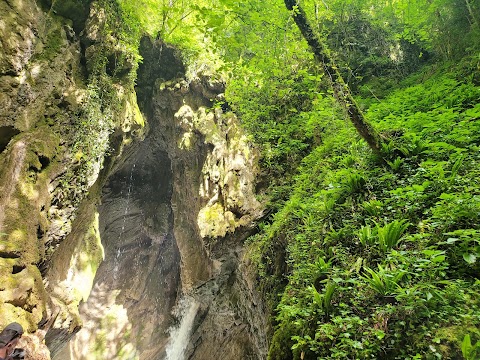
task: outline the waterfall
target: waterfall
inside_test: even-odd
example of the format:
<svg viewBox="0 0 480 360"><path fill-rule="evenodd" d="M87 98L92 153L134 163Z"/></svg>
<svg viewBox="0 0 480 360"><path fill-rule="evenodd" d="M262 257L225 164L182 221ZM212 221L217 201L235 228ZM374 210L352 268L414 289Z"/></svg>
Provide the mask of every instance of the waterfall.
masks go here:
<svg viewBox="0 0 480 360"><path fill-rule="evenodd" d="M121 240L123 235L125 231L126 222L129 211L130 201L131 192L133 183L133 175L135 168L135 163L134 163L130 172L130 175L127 181L127 191L125 209L123 215L121 230L119 236L119 241ZM122 252L120 247L118 247L115 254L114 261L113 277L115 282L117 281L119 264L119 260Z"/></svg>
<svg viewBox="0 0 480 360"><path fill-rule="evenodd" d="M181 319L180 323L170 329L170 339L166 349L166 356L165 360L184 360L184 353L187 347L193 325L199 306L199 305L192 297L184 297L179 303L175 311L176 315Z"/></svg>
<svg viewBox="0 0 480 360"><path fill-rule="evenodd" d="M133 175L135 168L135 163L134 163L131 170L130 175L128 182L127 192L125 209L123 217L123 221L120 234L120 238L121 238L123 233L124 233L126 220L127 214L128 216L130 198L133 181Z"/></svg>

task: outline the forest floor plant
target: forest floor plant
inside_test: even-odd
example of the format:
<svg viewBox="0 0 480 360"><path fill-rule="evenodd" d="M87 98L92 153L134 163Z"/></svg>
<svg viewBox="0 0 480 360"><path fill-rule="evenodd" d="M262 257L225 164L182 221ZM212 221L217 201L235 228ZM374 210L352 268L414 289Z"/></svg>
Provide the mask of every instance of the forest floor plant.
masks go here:
<svg viewBox="0 0 480 360"><path fill-rule="evenodd" d="M392 153L402 153L401 160L394 164L382 162L355 140L356 134L340 117L323 123L321 108L313 108L312 112L318 111L318 124L324 131L321 142L304 158L295 178L290 197L258 235L250 239L250 248L257 262L261 285L265 291L276 290L283 294L280 301L270 298L277 319L269 359L471 359L475 358L480 338L480 249L478 239L480 204L479 196L480 142L480 87L470 79L459 77L461 66L446 72L435 67L423 69L423 84L413 84L409 78L383 99L368 106L364 114L379 128L400 133L392 142ZM274 253L285 246L283 272L277 272L281 261ZM368 104L369 99L359 103Z"/></svg>

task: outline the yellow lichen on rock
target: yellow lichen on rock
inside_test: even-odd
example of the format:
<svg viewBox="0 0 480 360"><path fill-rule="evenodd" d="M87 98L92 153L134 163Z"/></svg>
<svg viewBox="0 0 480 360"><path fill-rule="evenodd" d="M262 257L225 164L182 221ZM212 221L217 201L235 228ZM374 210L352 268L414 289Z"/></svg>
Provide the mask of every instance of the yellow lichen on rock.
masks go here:
<svg viewBox="0 0 480 360"><path fill-rule="evenodd" d="M202 170L203 178L199 191L200 196L208 202L199 212L197 222L202 237L216 238L221 237L241 226L246 226L262 212L262 206L255 197L255 175L258 170L258 155L239 125L237 117L231 112L225 113L219 108L209 109L201 105L195 112L187 102L175 113L176 126L182 131L179 137L178 146L182 149L187 150L192 149L195 131L202 135L205 143L211 145L211 149L207 154Z"/></svg>
<svg viewBox="0 0 480 360"><path fill-rule="evenodd" d="M235 216L230 212L225 210L223 206L218 203L214 203L216 204L206 206L201 209L198 215L197 222L200 229L200 233L202 237L223 237L229 232L235 231Z"/></svg>
<svg viewBox="0 0 480 360"><path fill-rule="evenodd" d="M8 259L0 258L0 275L4 282L0 287L0 315L1 323L5 325L11 322L16 321L21 323L27 331L32 331L36 330L37 324L42 318L45 312L45 306L46 294L44 290L40 273L36 267L31 265L19 265L18 259Z"/></svg>

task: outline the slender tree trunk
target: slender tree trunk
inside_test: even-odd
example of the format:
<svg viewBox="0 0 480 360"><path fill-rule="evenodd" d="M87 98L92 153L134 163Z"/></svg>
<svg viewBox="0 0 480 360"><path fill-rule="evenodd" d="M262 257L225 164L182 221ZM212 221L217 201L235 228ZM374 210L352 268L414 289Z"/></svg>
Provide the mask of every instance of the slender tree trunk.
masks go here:
<svg viewBox="0 0 480 360"><path fill-rule="evenodd" d="M466 5L473 24L478 27L479 25L478 19L476 17L474 12L472 8L469 0L465 0Z"/></svg>
<svg viewBox="0 0 480 360"><path fill-rule="evenodd" d="M358 106L352 96L349 88L340 74L337 67L329 55L327 50L313 31L308 21L305 13L296 0L284 0L286 6L288 10L293 11L293 16L294 20L313 52L317 60L322 64L325 74L328 76L336 98L346 111L351 121L358 132L374 152L379 153L381 148L381 142L380 137L371 125L367 122Z"/></svg>

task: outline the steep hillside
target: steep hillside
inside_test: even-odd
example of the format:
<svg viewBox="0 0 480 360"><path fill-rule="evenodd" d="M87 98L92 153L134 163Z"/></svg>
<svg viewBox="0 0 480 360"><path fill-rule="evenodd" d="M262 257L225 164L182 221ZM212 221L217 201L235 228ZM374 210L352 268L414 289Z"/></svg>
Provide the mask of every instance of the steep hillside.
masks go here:
<svg viewBox="0 0 480 360"><path fill-rule="evenodd" d="M387 140L380 155L374 155L337 110L325 117L325 108L328 98L314 107L312 116L322 129L321 142L302 160L286 202L259 234L250 240L251 256L256 259L263 291L270 300L276 326L268 359L343 359L347 358L404 359L462 359L462 344L467 336L477 340L480 336L479 227L480 201L479 167L480 123L478 59L466 59L459 67L450 63L428 66L397 85L382 99L370 97L358 100L364 105L366 116ZM475 359L474 352L464 358Z"/></svg>

